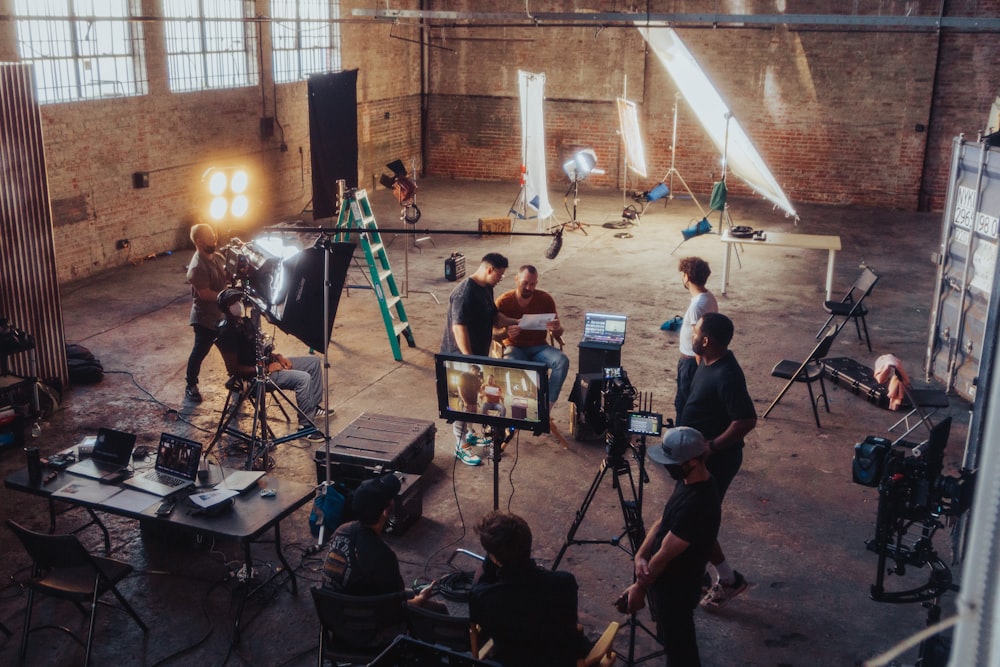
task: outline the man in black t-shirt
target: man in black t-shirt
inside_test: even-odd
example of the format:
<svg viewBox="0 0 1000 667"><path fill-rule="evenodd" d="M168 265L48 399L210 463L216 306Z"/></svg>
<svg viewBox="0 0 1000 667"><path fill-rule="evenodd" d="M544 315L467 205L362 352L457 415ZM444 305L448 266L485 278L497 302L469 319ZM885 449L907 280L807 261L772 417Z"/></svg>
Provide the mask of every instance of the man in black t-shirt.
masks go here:
<svg viewBox="0 0 1000 667"><path fill-rule="evenodd" d="M504 327L517 324L519 320L505 316L497 310L494 300L493 289L503 278L509 263L506 257L498 253L488 253L483 257L477 270L455 288L450 296L448 313L440 353L469 355L488 356L494 327ZM453 432L456 438L456 458L466 465L477 466L482 462L471 447L476 444L464 421L454 421Z"/></svg>
<svg viewBox="0 0 1000 667"><path fill-rule="evenodd" d="M658 632L670 667L699 667L700 661L693 615L701 596L701 583L706 564L716 540L721 519L721 502L715 482L705 465L708 454L707 443L701 433L690 427L679 427L667 430L661 445L651 447L647 452L649 459L664 465L672 478L678 482L659 519L650 528L645 539L635 555L635 582L623 593L619 609L632 614L644 606L647 592L652 595L657 618Z"/></svg>
<svg viewBox="0 0 1000 667"><path fill-rule="evenodd" d="M343 524L335 531L331 541L331 548L324 564L324 585L336 591L351 595L376 595L405 591L396 554L382 539L381 534L394 506L394 500L401 487L400 479L392 472L382 476L362 482L354 493L350 504L357 519ZM430 600L433 586L426 586L410 603L425 606Z"/></svg>
<svg viewBox="0 0 1000 667"><path fill-rule="evenodd" d="M715 479L722 499L741 466L743 458L744 438L756 425L756 413L752 399L748 393L744 374L734 355L728 348L734 334L734 326L729 318L718 313L704 313L695 325L692 335L692 347L701 360L693 379L690 392L679 418L679 425L694 427L708 440L709 457L706 466ZM747 588L747 582L743 575L729 565L720 546L716 541L710 561L713 583L700 603L707 609L717 609Z"/></svg>

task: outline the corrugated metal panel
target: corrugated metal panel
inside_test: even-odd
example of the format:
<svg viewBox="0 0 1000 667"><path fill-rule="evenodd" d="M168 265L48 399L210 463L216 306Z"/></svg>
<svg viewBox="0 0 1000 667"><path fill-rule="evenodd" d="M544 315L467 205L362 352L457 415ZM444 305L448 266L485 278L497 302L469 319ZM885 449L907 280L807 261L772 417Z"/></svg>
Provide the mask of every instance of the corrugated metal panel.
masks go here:
<svg viewBox="0 0 1000 667"><path fill-rule="evenodd" d="M61 303L57 279L51 212L43 149L41 116L35 100L30 65L0 63L0 217L0 256L2 263L0 274L0 315L5 315L12 324L34 336L36 348L33 353L19 353L10 357L10 369L19 376L59 377L64 387L69 386Z"/></svg>
<svg viewBox="0 0 1000 667"><path fill-rule="evenodd" d="M974 402L983 351L993 344L998 332L987 330L986 321L992 296L993 279L998 259L998 227L1000 223L1000 150L981 143L967 143L959 137L955 142L947 202L943 222L938 281L939 290L932 313L925 369L927 374L943 382L949 392L957 394L970 402Z"/></svg>

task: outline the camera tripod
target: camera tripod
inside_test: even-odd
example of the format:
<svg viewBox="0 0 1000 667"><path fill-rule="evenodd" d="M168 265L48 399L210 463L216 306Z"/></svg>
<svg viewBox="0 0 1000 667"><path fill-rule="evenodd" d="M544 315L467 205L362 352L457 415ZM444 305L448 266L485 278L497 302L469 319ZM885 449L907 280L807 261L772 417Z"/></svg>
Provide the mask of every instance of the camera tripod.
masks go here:
<svg viewBox="0 0 1000 667"><path fill-rule="evenodd" d="M634 557L646 536L642 515L643 485L649 481L645 468L645 436L636 444L620 443L624 438L615 437L609 430L606 436L607 444L607 453L583 501L567 534L567 538L552 565L552 570L556 570L569 546L577 544L608 544L619 548ZM612 484L617 494L624 521L624 529L619 535L606 539L577 539L576 535L604 479L610 471ZM630 666L663 656L664 652L660 649L641 658L635 658L635 639L639 629L662 645L660 638L637 618L636 613L631 613L627 622L629 629L629 649L627 658L622 658L624 663ZM638 466L638 477L633 476L631 465L625 453L630 448ZM654 620L656 616L653 597L647 595L647 605ZM622 538L628 536L628 548L622 544Z"/></svg>
<svg viewBox="0 0 1000 667"><path fill-rule="evenodd" d="M296 402L286 395L270 376L267 367L270 351L263 344L263 338L260 332L260 312L254 307L250 320L255 332L257 353L255 377L249 378L232 377L226 384L228 392L217 429L203 456L207 458L223 435L232 436L247 444L247 455L244 470L267 470L275 464L268 452L279 444L305 436L318 431L312 419L300 410ZM299 417L299 423L305 422L309 425L278 438L268 424L267 401L269 393L275 398L277 406L287 422L291 420L283 402ZM250 431L240 429L239 420L243 406L249 400L253 409Z"/></svg>

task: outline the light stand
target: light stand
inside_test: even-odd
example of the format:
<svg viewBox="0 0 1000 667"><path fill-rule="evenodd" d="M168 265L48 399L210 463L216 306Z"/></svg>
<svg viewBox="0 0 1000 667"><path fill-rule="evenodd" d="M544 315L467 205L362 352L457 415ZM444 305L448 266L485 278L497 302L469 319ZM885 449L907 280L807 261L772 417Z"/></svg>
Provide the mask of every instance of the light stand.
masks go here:
<svg viewBox="0 0 1000 667"><path fill-rule="evenodd" d="M673 179L675 175L681 183L688 194L695 203L704 218L707 215L700 203L675 165L675 161L677 138L678 110L678 101L680 97L680 93L676 93L673 108L673 123L671 144L670 148L671 156L671 160L669 169L661 180L661 182L667 182L669 178L669 192L665 204L674 198Z"/></svg>
<svg viewBox="0 0 1000 667"><path fill-rule="evenodd" d="M488 433L491 439L490 449L491 447L490 455L493 465L493 508L495 511L499 509L499 486L500 482L499 473L499 465L503 450L517 432L513 429L506 430L496 423L491 422L486 424L484 431Z"/></svg>
<svg viewBox="0 0 1000 667"><path fill-rule="evenodd" d="M579 183L581 179L578 177L573 177L570 187L564 195L564 202L571 190L573 193L573 203L572 207L571 220L560 225L561 229L572 231L580 230L585 235L589 235L586 229L587 223L580 222L577 218L577 209L579 201Z"/></svg>

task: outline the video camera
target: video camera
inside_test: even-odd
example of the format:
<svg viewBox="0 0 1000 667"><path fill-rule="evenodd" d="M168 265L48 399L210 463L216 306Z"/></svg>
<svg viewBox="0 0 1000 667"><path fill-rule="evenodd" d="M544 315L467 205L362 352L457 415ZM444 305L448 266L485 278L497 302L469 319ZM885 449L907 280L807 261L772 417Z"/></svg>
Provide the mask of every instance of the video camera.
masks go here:
<svg viewBox="0 0 1000 667"><path fill-rule="evenodd" d="M856 445L852 468L854 482L865 486L878 488L879 496L875 538L866 542L867 548L879 556L876 582L871 589L871 596L874 600L894 603L927 601L939 596L950 587L952 579L950 571L933 548L933 535L942 525L940 516L959 516L971 507L975 478L974 472L962 468L957 476L942 475L943 457L952 421L950 417L933 426L928 440L914 447L908 456L903 446L895 446L885 438L870 436ZM928 584L906 591L886 592L883 585L885 574L905 575L906 566L922 567L929 563L932 571ZM894 567L886 569L886 559L893 559Z"/></svg>
<svg viewBox="0 0 1000 667"><path fill-rule="evenodd" d="M629 381L627 373L623 367L608 367L603 370L604 380L601 393L602 403L602 412L600 419L606 432L606 450L609 455L622 456L629 445L629 428L630 422L629 413L633 410L638 392Z"/></svg>

